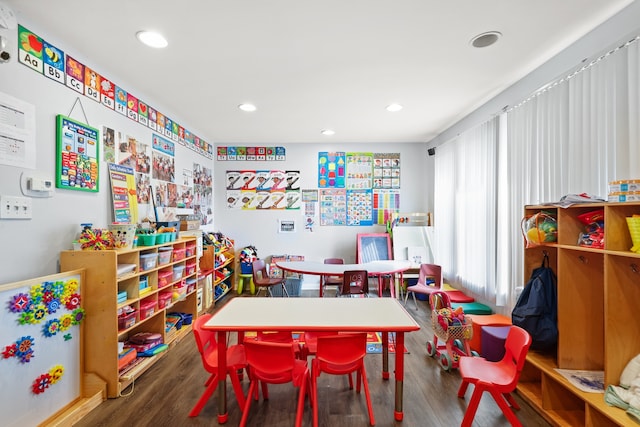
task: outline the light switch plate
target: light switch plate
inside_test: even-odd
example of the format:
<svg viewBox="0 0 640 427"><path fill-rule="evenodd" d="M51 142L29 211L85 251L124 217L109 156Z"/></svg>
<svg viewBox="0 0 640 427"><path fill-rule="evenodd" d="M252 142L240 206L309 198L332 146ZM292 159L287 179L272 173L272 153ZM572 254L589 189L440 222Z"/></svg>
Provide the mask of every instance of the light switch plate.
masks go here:
<svg viewBox="0 0 640 427"><path fill-rule="evenodd" d="M32 202L30 198L24 197L2 195L4 196L0 196L0 219L32 219Z"/></svg>

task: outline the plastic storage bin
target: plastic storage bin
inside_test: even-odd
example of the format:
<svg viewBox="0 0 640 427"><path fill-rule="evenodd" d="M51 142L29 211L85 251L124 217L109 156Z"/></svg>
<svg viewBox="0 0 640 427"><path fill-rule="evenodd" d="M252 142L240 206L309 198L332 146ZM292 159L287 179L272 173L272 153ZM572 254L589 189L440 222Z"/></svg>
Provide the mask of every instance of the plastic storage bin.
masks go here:
<svg viewBox="0 0 640 427"><path fill-rule="evenodd" d="M175 303L175 301L180 301L185 299L187 292L187 288L186 284L181 284L180 286L176 285L173 286L173 294L172 299Z"/></svg>
<svg viewBox="0 0 640 427"><path fill-rule="evenodd" d="M135 311L127 314L122 314L118 316L118 326L119 330L123 330L131 327L135 325L136 314Z"/></svg>
<svg viewBox="0 0 640 427"><path fill-rule="evenodd" d="M163 265L167 264L171 262L172 252L172 248L170 247L162 247L158 249L158 265Z"/></svg>
<svg viewBox="0 0 640 427"><path fill-rule="evenodd" d="M148 253L146 254L141 254L140 257L140 267L141 271L144 271L149 270L155 268L157 264L158 254L156 253Z"/></svg>
<svg viewBox="0 0 640 427"><path fill-rule="evenodd" d="M152 246L156 244L156 234L137 234L137 245L140 246Z"/></svg>
<svg viewBox="0 0 640 427"><path fill-rule="evenodd" d="M177 248L173 250L173 257L174 261L178 261L184 259L186 255L186 248Z"/></svg>
<svg viewBox="0 0 640 427"><path fill-rule="evenodd" d="M185 266L183 265L175 265L173 268L173 281L176 281L182 279L185 268Z"/></svg>
<svg viewBox="0 0 640 427"><path fill-rule="evenodd" d="M152 300L148 300L150 301L142 301L140 304L140 320L143 320L151 316L155 313L156 302Z"/></svg>
<svg viewBox="0 0 640 427"><path fill-rule="evenodd" d="M190 257L196 255L196 244L187 244L185 248L185 255L186 257Z"/></svg>
<svg viewBox="0 0 640 427"><path fill-rule="evenodd" d="M158 276L158 288L162 288L170 284L173 280L173 269L169 268L164 270L159 271Z"/></svg>
<svg viewBox="0 0 640 427"><path fill-rule="evenodd" d="M196 271L196 262L194 261L192 262L188 262L185 267L185 273L183 273L187 276L194 274Z"/></svg>
<svg viewBox="0 0 640 427"><path fill-rule="evenodd" d="M187 289L187 293L189 293L193 292L196 288L197 283L197 279L194 277L195 278L190 278L186 280Z"/></svg>
<svg viewBox="0 0 640 427"><path fill-rule="evenodd" d="M163 292L159 293L158 298L158 303L159 309L163 309L170 305L171 304L172 296L172 292L170 291L168 292Z"/></svg>

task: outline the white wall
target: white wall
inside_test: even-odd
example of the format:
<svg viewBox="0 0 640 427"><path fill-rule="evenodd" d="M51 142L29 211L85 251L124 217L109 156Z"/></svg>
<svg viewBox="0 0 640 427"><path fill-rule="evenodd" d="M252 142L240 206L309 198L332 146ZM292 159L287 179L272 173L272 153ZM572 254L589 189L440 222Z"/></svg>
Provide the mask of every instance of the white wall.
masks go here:
<svg viewBox="0 0 640 427"><path fill-rule="evenodd" d="M72 243L80 229L80 223L91 222L97 227L107 227L113 220L110 191L110 183L105 163L100 163L100 193L90 193L79 191L56 189L53 198L32 198L33 220L0 220L0 284L42 276L58 272L59 251L71 248ZM139 141L150 144L152 131L44 76L13 60L9 63L0 65L0 91L34 105L36 109L36 172L55 180L55 164L56 141L55 118L59 113L68 116L75 101L79 96L85 111L90 126L102 130L103 124L136 137ZM126 79L111 75L108 70L93 64L90 58L76 57L79 61L93 67L100 73L126 88L153 106L169 115L198 135L208 140L207 136L199 133L198 129L189 128L189 121L161 105L154 105L153 96L146 96L127 85ZM34 170L0 165L0 195L21 196L20 177L22 172L34 174ZM176 143L175 163L176 167L176 177L181 176L184 168L191 169L194 161L212 169L214 162ZM50 40L61 49L73 54L73 47L60 40ZM81 122L85 122L80 106L76 104L71 117ZM28 27L28 22L21 19L23 24L46 39L46 29Z"/></svg>
<svg viewBox="0 0 640 427"><path fill-rule="evenodd" d="M400 204L401 212L424 212L431 210L429 202L432 198L432 163L427 160L427 152L424 144L328 144L291 144L286 146L286 161L263 162L247 161L215 161L214 180L214 196L215 228L234 240L238 249L248 245L253 245L258 249L258 253L261 258L276 254L304 255L305 259L319 261L328 257L342 257L347 262L355 262L356 233L385 232L384 226L359 227L351 226L320 226L318 220L313 232L304 231L303 210L281 211L246 211L235 209L227 209L225 201L225 174L227 170L247 170L266 169L301 170L301 189L317 189L318 171L318 152L325 151L400 153L401 169L401 187ZM277 233L278 219L295 219L298 231L294 233ZM276 144L264 144L270 146Z"/></svg>

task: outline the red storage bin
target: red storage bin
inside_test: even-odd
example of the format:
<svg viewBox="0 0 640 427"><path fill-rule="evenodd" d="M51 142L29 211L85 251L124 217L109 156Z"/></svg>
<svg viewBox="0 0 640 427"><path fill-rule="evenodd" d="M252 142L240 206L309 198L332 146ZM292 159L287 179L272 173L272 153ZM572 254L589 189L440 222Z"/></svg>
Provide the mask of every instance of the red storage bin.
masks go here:
<svg viewBox="0 0 640 427"><path fill-rule="evenodd" d="M190 262L186 264L185 273L184 272L185 276L187 276L192 275L196 270L196 262L194 261L195 262Z"/></svg>
<svg viewBox="0 0 640 427"><path fill-rule="evenodd" d="M151 316L155 313L156 301L150 300L146 301L142 301L140 304L140 320L143 320Z"/></svg>
<svg viewBox="0 0 640 427"><path fill-rule="evenodd" d="M184 248L175 248L173 251L173 261L179 261L185 258L186 254L186 249Z"/></svg>
<svg viewBox="0 0 640 427"><path fill-rule="evenodd" d="M123 314L118 316L118 326L119 330L123 330L131 327L135 325L136 315L135 311L127 314Z"/></svg>
<svg viewBox="0 0 640 427"><path fill-rule="evenodd" d="M159 293L158 298L158 303L159 309L163 309L170 305L171 304L172 296L172 292L170 291L168 292L163 292Z"/></svg>
<svg viewBox="0 0 640 427"><path fill-rule="evenodd" d="M194 256L196 253L196 244L187 244L185 248L186 251L185 256L188 257Z"/></svg>
<svg viewBox="0 0 640 427"><path fill-rule="evenodd" d="M173 280L173 271L170 267L169 269L159 271L158 274L158 288L161 288L166 286L170 284Z"/></svg>

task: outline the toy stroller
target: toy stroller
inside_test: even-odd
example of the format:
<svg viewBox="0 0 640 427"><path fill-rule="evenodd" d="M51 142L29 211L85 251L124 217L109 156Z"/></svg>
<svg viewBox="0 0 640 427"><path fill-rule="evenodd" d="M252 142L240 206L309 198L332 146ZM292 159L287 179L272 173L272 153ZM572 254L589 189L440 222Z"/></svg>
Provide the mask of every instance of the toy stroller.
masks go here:
<svg viewBox="0 0 640 427"><path fill-rule="evenodd" d="M427 341L427 353L433 357L437 357L442 368L446 371L457 368L460 356L479 355L474 351L470 351L469 342L473 335L472 320L467 316L465 316L461 309L454 311L451 306L450 299L445 292L437 291L430 294L429 301L431 309L431 318L434 335L433 341Z"/></svg>

